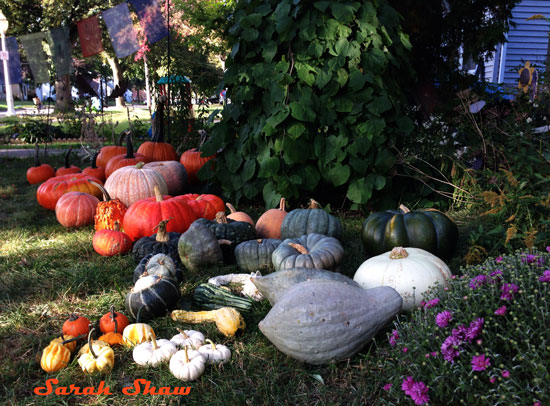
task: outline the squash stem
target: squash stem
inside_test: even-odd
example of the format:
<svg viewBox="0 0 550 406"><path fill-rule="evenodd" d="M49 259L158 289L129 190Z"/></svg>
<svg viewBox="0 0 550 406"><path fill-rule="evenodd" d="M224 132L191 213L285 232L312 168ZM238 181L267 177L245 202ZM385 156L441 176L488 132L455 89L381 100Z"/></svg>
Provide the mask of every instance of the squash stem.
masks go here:
<svg viewBox="0 0 550 406"><path fill-rule="evenodd" d="M405 214L410 213L411 210L403 204L400 204L399 209L400 210Z"/></svg>
<svg viewBox="0 0 550 406"><path fill-rule="evenodd" d="M293 248L301 254L305 254L304 255L309 253L307 249L303 245L296 243L288 243L289 246Z"/></svg>
<svg viewBox="0 0 550 406"><path fill-rule="evenodd" d="M177 327L177 331L185 338L183 339L189 339L189 337L185 332L185 331L178 328Z"/></svg>
<svg viewBox="0 0 550 406"><path fill-rule="evenodd" d="M280 200L279 209L280 210L284 212L286 212L285 208L286 204L286 201L284 197L283 196Z"/></svg>
<svg viewBox="0 0 550 406"><path fill-rule="evenodd" d="M152 343L154 351L158 349L158 345L156 340L154 336L152 335L150 336Z"/></svg>
<svg viewBox="0 0 550 406"><path fill-rule="evenodd" d="M158 186L159 185L155 185L154 187L154 191L156 200L156 202L161 202L163 201L163 197Z"/></svg>
<svg viewBox="0 0 550 406"><path fill-rule="evenodd" d="M91 328L90 329L88 336L88 344L89 350L92 355L95 358L93 359L97 359L97 356L94 351L93 348L92 343L93 345L93 341L91 338L92 334L95 330L95 328ZM91 327L91 325L89 326Z"/></svg>
<svg viewBox="0 0 550 406"><path fill-rule="evenodd" d="M401 259L405 258L409 256L408 252L402 247L394 247L391 251L389 255L389 258L392 259Z"/></svg>
<svg viewBox="0 0 550 406"><path fill-rule="evenodd" d="M168 242L170 239L168 233L166 232L166 228L167 224L171 218L169 219L163 220L159 222L159 223L155 228L157 229L156 238L155 238L157 242ZM155 193L158 188L159 187L155 186ZM162 195L161 198L162 200Z"/></svg>
<svg viewBox="0 0 550 406"><path fill-rule="evenodd" d="M109 194L105 188L100 184L92 180L88 180L88 182L96 187L102 192L104 201L107 202L111 200L111 198Z"/></svg>
<svg viewBox="0 0 550 406"><path fill-rule="evenodd" d="M216 347L215 343L211 340L209 339L204 340L209 343L210 343L212 351L216 351Z"/></svg>
<svg viewBox="0 0 550 406"><path fill-rule="evenodd" d="M227 218L225 214L226 213L219 211L221 212L216 213L215 219L217 223L223 224L227 224L228 222Z"/></svg>
<svg viewBox="0 0 550 406"><path fill-rule="evenodd" d="M186 364L190 362L188 355L188 348L187 344L184 348L185 364L186 362Z"/></svg>
<svg viewBox="0 0 550 406"><path fill-rule="evenodd" d="M235 213L237 212L234 206L230 203L226 203L226 205L229 209L231 214Z"/></svg>

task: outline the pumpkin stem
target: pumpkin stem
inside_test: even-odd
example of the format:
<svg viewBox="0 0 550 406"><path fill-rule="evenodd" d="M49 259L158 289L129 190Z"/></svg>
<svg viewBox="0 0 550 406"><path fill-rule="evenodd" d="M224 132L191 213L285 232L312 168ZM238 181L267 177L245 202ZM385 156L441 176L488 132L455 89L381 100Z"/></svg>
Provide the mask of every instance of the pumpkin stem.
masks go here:
<svg viewBox="0 0 550 406"><path fill-rule="evenodd" d="M128 133L128 131L123 131L125 132L121 132L120 137L119 135L118 139L115 139L115 145L120 146L122 145L122 142L127 135Z"/></svg>
<svg viewBox="0 0 550 406"><path fill-rule="evenodd" d="M102 192L103 196L103 200L107 202L111 200L111 198L109 194L105 188L100 184L92 180L89 180L87 181L96 187Z"/></svg>
<svg viewBox="0 0 550 406"><path fill-rule="evenodd" d="M115 220L114 224L113 228L114 226L114 231L120 231L120 224L119 220Z"/></svg>
<svg viewBox="0 0 550 406"><path fill-rule="evenodd" d="M234 206L230 203L226 203L226 205L229 209L231 214L235 213L237 212Z"/></svg>
<svg viewBox="0 0 550 406"><path fill-rule="evenodd" d="M284 212L286 212L285 208L286 202L285 198L283 196L280 200L279 209L280 210Z"/></svg>
<svg viewBox="0 0 550 406"><path fill-rule="evenodd" d="M37 143L36 145L34 159L34 165L35 167L39 167L40 166L39 157L39 146Z"/></svg>
<svg viewBox="0 0 550 406"><path fill-rule="evenodd" d="M142 162L138 162L135 166L135 169L142 169L145 164L145 162L141 161Z"/></svg>
<svg viewBox="0 0 550 406"><path fill-rule="evenodd" d="M225 239L218 239L218 244L221 245L230 245L233 243L229 240Z"/></svg>
<svg viewBox="0 0 550 406"><path fill-rule="evenodd" d="M177 331L185 338L183 339L189 339L189 337L185 332L185 331L178 328L177 327Z"/></svg>
<svg viewBox="0 0 550 406"><path fill-rule="evenodd" d="M71 321L72 322L77 320L79 316L75 313L73 313L69 315L69 321Z"/></svg>
<svg viewBox="0 0 550 406"><path fill-rule="evenodd" d="M166 219L159 222L159 223L153 230L157 229L156 237L156 241L159 242L168 242L170 239L168 234L166 231L166 226L170 219ZM158 189L157 185L156 187L155 185L155 194ZM158 195L157 198L158 200Z"/></svg>
<svg viewBox="0 0 550 406"><path fill-rule="evenodd" d="M116 315L114 319L113 317L113 321L115 326L114 333L117 334L118 332L118 322L116 318Z"/></svg>
<svg viewBox="0 0 550 406"><path fill-rule="evenodd" d="M188 355L188 348L187 344L184 348L185 364L186 362L186 364L190 362Z"/></svg>
<svg viewBox="0 0 550 406"><path fill-rule="evenodd" d="M401 259L405 258L409 256L408 252L402 247L394 247L390 253L389 256L390 259Z"/></svg>
<svg viewBox="0 0 550 406"><path fill-rule="evenodd" d="M150 337L153 347L154 350L157 350L158 349L158 345L156 340L154 336L152 335L150 335Z"/></svg>
<svg viewBox="0 0 550 406"><path fill-rule="evenodd" d="M399 209L400 210L405 214L409 213L411 210L403 204L400 204Z"/></svg>
<svg viewBox="0 0 550 406"><path fill-rule="evenodd" d="M95 169L99 168L97 166L97 158L99 154L99 151L95 153L92 159L91 169Z"/></svg>
<svg viewBox="0 0 550 406"><path fill-rule="evenodd" d="M126 158L131 159L135 158L133 149L132 138L130 133L128 132L126 136L127 151Z"/></svg>
<svg viewBox="0 0 550 406"><path fill-rule="evenodd" d="M221 212L217 212L215 218L216 222L222 224L227 224L228 222L227 218L225 214L226 213L219 211Z"/></svg>
<svg viewBox="0 0 550 406"><path fill-rule="evenodd" d="M92 345L93 341L91 338L92 334L95 330L95 328L91 328L92 326L90 323L90 330L88 334L88 344L89 350L92 355L95 358L93 359L97 359L97 356L94 351Z"/></svg>
<svg viewBox="0 0 550 406"><path fill-rule="evenodd" d="M155 117L152 121L152 130L153 134L151 142L164 142L164 113L166 98L165 96L161 96L158 103L156 112L155 113Z"/></svg>
<svg viewBox="0 0 550 406"><path fill-rule="evenodd" d="M87 334L82 334L75 337L73 337L69 339L63 340L61 343L62 345L76 341L77 341L87 336L85 335Z"/></svg>
<svg viewBox="0 0 550 406"><path fill-rule="evenodd" d="M320 208L320 207L319 203L315 200L314 199L310 199L308 208L311 209L315 209Z"/></svg>
<svg viewBox="0 0 550 406"><path fill-rule="evenodd" d="M257 243L261 244L263 240L264 239L257 239L257 241L256 239Z"/></svg>
<svg viewBox="0 0 550 406"><path fill-rule="evenodd" d="M115 331L114 329L115 335L118 331L118 322L116 319L117 315L115 311L114 310L114 305L111 305L110 310L110 317L113 321L115 325ZM115 224L115 231L119 231L117 230L118 226L118 221L116 221Z"/></svg>
<svg viewBox="0 0 550 406"><path fill-rule="evenodd" d="M308 254L308 252L306 248L302 245L297 243L288 243L289 246L293 248L301 254Z"/></svg>
<svg viewBox="0 0 550 406"><path fill-rule="evenodd" d="M156 200L156 202L161 202L163 201L163 197L158 186L159 185L155 185L154 187L154 191Z"/></svg>
<svg viewBox="0 0 550 406"><path fill-rule="evenodd" d="M204 340L212 345L211 346L211 347L214 352L216 350L216 346L214 342L209 339Z"/></svg>
<svg viewBox="0 0 550 406"><path fill-rule="evenodd" d="M69 156L72 150L72 146L71 148L70 146L65 156L65 168L69 168Z"/></svg>

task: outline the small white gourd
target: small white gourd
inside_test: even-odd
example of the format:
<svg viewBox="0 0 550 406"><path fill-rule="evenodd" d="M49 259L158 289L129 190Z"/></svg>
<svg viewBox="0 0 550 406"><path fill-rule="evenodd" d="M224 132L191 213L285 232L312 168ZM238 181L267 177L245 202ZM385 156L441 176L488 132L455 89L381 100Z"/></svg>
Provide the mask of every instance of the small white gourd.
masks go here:
<svg viewBox="0 0 550 406"><path fill-rule="evenodd" d="M179 333L171 338L171 340L177 347L182 348L186 346L193 348L197 348L201 346L204 342L205 338L204 334L199 331L193 330L185 330L177 329Z"/></svg>
<svg viewBox="0 0 550 406"><path fill-rule="evenodd" d="M219 344L214 344L211 340L207 339L206 341L210 344L205 344L199 347L198 351L206 358L206 362L210 364L223 364L229 361L231 357L231 352L227 346Z"/></svg>
<svg viewBox="0 0 550 406"><path fill-rule="evenodd" d="M136 363L143 366L147 365L152 366L157 366L162 363L168 362L173 355L177 352L177 348L175 344L169 340L165 339L157 339L153 336L151 336L151 340L137 345L133 350L133 358Z"/></svg>
<svg viewBox="0 0 550 406"><path fill-rule="evenodd" d="M189 350L187 346L183 349L175 353L170 360L169 368L172 374L177 378L183 381L193 381L198 379L203 373L205 369L205 357L196 350Z"/></svg>

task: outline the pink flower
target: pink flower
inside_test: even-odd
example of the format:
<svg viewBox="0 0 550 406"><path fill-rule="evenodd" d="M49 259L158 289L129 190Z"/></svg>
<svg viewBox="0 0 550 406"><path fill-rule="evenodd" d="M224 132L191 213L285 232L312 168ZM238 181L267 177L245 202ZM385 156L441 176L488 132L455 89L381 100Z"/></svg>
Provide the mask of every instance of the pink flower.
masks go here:
<svg viewBox="0 0 550 406"><path fill-rule="evenodd" d="M403 353L407 353L408 352L408 348L407 347L403 347L402 351Z"/></svg>
<svg viewBox="0 0 550 406"><path fill-rule="evenodd" d="M498 263L502 262L503 261L503 257L501 256L499 256L495 258L495 262Z"/></svg>
<svg viewBox="0 0 550 406"><path fill-rule="evenodd" d="M386 383L388 384L384 385L382 389L385 391L390 391L390 390L393 385L390 383Z"/></svg>
<svg viewBox="0 0 550 406"><path fill-rule="evenodd" d="M402 389L405 393L406 394L410 396L411 391L414 383L412 376L408 376L402 381L402 385L401 387Z"/></svg>
<svg viewBox="0 0 550 406"><path fill-rule="evenodd" d="M495 377L491 377L489 380L491 384L494 384L496 380L496 378Z"/></svg>
<svg viewBox="0 0 550 406"><path fill-rule="evenodd" d="M425 302L424 309L429 309L435 307L438 303L439 305L440 299L438 298L434 298L426 303Z"/></svg>
<svg viewBox="0 0 550 406"><path fill-rule="evenodd" d="M550 270L545 270L542 276L539 277L539 281L542 282L550 282Z"/></svg>
<svg viewBox="0 0 550 406"><path fill-rule="evenodd" d="M536 402L533 403L533 406L542 406L541 402L536 401Z"/></svg>
<svg viewBox="0 0 550 406"><path fill-rule="evenodd" d="M437 357L438 353L437 351L433 351L435 352L431 352L430 355L433 357Z"/></svg>
<svg viewBox="0 0 550 406"><path fill-rule="evenodd" d="M550 246L546 246L546 251L550 253Z"/></svg>
<svg viewBox="0 0 550 406"><path fill-rule="evenodd" d="M518 292L519 288L516 284L512 283L504 283L501 287L502 294L501 295L501 300L511 300L513 299L513 295Z"/></svg>
<svg viewBox="0 0 550 406"><path fill-rule="evenodd" d="M478 275L470 280L469 286L472 290L476 290L479 286L480 287L487 282L487 276L482 274L480 275Z"/></svg>
<svg viewBox="0 0 550 406"><path fill-rule="evenodd" d="M536 259L537 257L535 255L531 254L527 254L526 256L522 257L521 261L524 263L529 264L533 263Z"/></svg>
<svg viewBox="0 0 550 406"><path fill-rule="evenodd" d="M399 339L399 335L397 330L393 330L389 338L389 342L392 347L394 347L395 346L398 339Z"/></svg>
<svg viewBox="0 0 550 406"><path fill-rule="evenodd" d="M451 335L445 339L441 346L441 352L443 356L444 360L449 362L454 363L454 359L459 356L461 347L460 348L461 341L456 337Z"/></svg>
<svg viewBox="0 0 550 406"><path fill-rule="evenodd" d="M438 327L442 328L447 327L450 321L452 321L453 317L452 313L450 311L446 310L442 312L441 312L436 315L436 323Z"/></svg>
<svg viewBox="0 0 550 406"><path fill-rule="evenodd" d="M491 365L490 360L489 358L486 358L484 354L477 356L473 356L471 362L473 372L474 371L482 371L489 367Z"/></svg>
<svg viewBox="0 0 550 406"><path fill-rule="evenodd" d="M503 378L509 378L510 376L510 372L507 370L503 370L501 374Z"/></svg>
<svg viewBox="0 0 550 406"><path fill-rule="evenodd" d="M416 405L423 405L429 402L429 397L428 392L429 388L422 382L415 382L412 387L410 395Z"/></svg>
<svg viewBox="0 0 550 406"><path fill-rule="evenodd" d="M471 322L466 332L466 340L470 342L474 340L481 332L483 328L484 320L484 318L477 318L477 319Z"/></svg>
<svg viewBox="0 0 550 406"><path fill-rule="evenodd" d="M501 316L506 314L507 310L507 307L504 305L495 310L494 314L497 315Z"/></svg>

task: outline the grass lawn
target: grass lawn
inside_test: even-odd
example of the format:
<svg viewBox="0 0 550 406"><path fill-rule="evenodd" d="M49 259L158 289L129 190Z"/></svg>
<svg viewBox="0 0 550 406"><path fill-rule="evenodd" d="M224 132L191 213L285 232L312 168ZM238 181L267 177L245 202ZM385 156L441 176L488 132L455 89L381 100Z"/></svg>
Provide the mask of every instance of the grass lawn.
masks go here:
<svg viewBox="0 0 550 406"><path fill-rule="evenodd" d="M230 340L219 334L213 324L187 325L175 322L168 317L154 319L150 323L159 338L170 338L177 333L176 327L198 329L217 342L228 345L232 351L232 361L221 367L208 366L203 376L197 382L183 383L172 376L166 365L156 368L139 367L133 362L131 350L115 348L115 367L109 375L92 377L82 374L74 355L69 366L57 373L48 375L39 367L42 349L61 332L62 323L74 312L86 316L94 323L113 306L124 313L124 297L132 285L133 270L136 264L130 255L108 258L97 255L92 248L93 226L67 231L56 221L55 214L40 207L35 198L37 186L27 184L25 170L32 164L30 160L7 159L2 161L0 184L0 346L3 361L0 365L0 404L25 405L91 404L98 405L168 405L191 404L230 405L377 405L383 393L374 351L388 347L385 329L357 355L348 360L321 366L309 366L293 360L276 349L259 331L257 324L269 311L267 300L256 304L252 312L244 315L247 325L245 333ZM351 277L364 258L359 236L363 217L356 213L340 213L346 231L342 241L347 254L341 272ZM35 387L43 387L48 378L57 378L60 386L98 386L103 379L113 395L92 396L72 395L39 397L32 392ZM149 380L154 387L191 386L189 396L126 396L121 393L122 388L133 383L135 379ZM239 272L235 267L211 268L198 273L188 272L181 287L183 307L196 286L213 275ZM262 210L256 207L241 208L257 219ZM56 166L62 165L62 157L50 157Z"/></svg>

